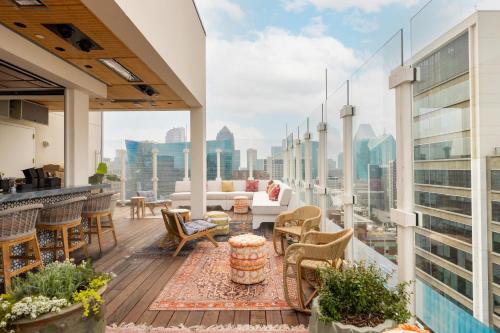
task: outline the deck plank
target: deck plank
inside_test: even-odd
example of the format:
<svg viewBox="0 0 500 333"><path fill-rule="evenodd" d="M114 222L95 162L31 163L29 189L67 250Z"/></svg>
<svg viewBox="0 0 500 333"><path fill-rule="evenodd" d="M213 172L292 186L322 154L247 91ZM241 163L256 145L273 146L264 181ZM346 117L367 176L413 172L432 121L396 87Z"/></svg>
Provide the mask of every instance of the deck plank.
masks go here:
<svg viewBox="0 0 500 333"><path fill-rule="evenodd" d="M272 310L274 311L266 311L266 320L267 324L272 325L280 325L283 323L280 310L276 311Z"/></svg>
<svg viewBox="0 0 500 333"><path fill-rule="evenodd" d="M201 324L202 325L206 327L209 327L217 324L219 316L219 311L205 311L203 317Z"/></svg>
<svg viewBox="0 0 500 333"><path fill-rule="evenodd" d="M178 326L185 323L189 314L189 311L185 311L184 310L180 311L175 311L173 315L168 324L170 326Z"/></svg>
<svg viewBox="0 0 500 333"><path fill-rule="evenodd" d="M250 325L266 325L266 311L260 310L253 310L255 311L250 311Z"/></svg>
<svg viewBox="0 0 500 333"><path fill-rule="evenodd" d="M188 327L199 326L201 323L204 315L204 311L189 311L188 317L187 318L184 324Z"/></svg>
<svg viewBox="0 0 500 333"><path fill-rule="evenodd" d="M236 311L234 321L235 325L246 325L250 324L250 311L244 310L243 310Z"/></svg>
<svg viewBox="0 0 500 333"><path fill-rule="evenodd" d="M218 324L223 325L232 325L235 321L235 311L231 310L226 310L224 311L220 311L218 320Z"/></svg>
<svg viewBox="0 0 500 333"><path fill-rule="evenodd" d="M169 322L171 319L174 313L174 311L159 311L156 317L152 323L152 326L155 327L167 327Z"/></svg>

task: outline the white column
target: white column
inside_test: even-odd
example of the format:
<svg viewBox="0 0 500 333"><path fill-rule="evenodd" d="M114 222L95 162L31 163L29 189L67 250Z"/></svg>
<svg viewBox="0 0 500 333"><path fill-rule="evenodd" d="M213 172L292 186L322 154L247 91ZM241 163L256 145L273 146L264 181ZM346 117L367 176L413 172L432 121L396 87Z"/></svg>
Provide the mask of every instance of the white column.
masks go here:
<svg viewBox="0 0 500 333"><path fill-rule="evenodd" d="M352 117L354 113L354 109L351 105L347 105L342 108L340 115L342 120L343 132L343 175L344 191L342 200L344 216L344 229L354 228L353 215L353 173L352 130ZM354 242L351 240L345 252L346 259L350 260L354 260Z"/></svg>
<svg viewBox="0 0 500 333"><path fill-rule="evenodd" d="M191 137L191 214L193 219L202 219L206 211L206 188L205 186L206 180L206 113L205 108L197 108L190 111Z"/></svg>
<svg viewBox="0 0 500 333"><path fill-rule="evenodd" d="M216 156L217 170L217 174L216 179L217 181L221 181L221 156L222 150L219 148L217 148L216 151Z"/></svg>
<svg viewBox="0 0 500 333"><path fill-rule="evenodd" d="M186 148L183 150L184 154L184 181L188 181L190 180L189 175L189 148Z"/></svg>
<svg viewBox="0 0 500 333"><path fill-rule="evenodd" d="M154 195L156 201L158 197L158 181L157 160L159 150L157 148L153 148L151 152L152 154L152 188Z"/></svg>
<svg viewBox="0 0 500 333"><path fill-rule="evenodd" d="M411 282L415 280L415 254L414 235L416 223L416 217L414 211L413 172L413 149L412 126L412 92L411 85L415 78L415 72L413 68L409 66L403 66L394 70L391 74L389 80L389 88L395 89L396 107L396 176L397 198L397 209L391 209L391 221L397 224L398 275L399 281ZM414 297L415 285L413 282L410 286L412 294L409 309L415 315L415 302Z"/></svg>
<svg viewBox="0 0 500 333"><path fill-rule="evenodd" d="M253 156L249 156L251 155L247 154L247 158L249 158L248 164L248 171L249 173L248 180L252 180L254 179L253 174L253 170L254 166L253 163Z"/></svg>
<svg viewBox="0 0 500 333"><path fill-rule="evenodd" d="M301 185L302 177L302 171L301 173L302 167L301 144L301 143L300 139L296 139L295 142L295 174L296 186L300 186Z"/></svg>
<svg viewBox="0 0 500 333"><path fill-rule="evenodd" d="M312 184L312 174L311 161L312 163L311 154L311 135L308 131L304 135L304 163L305 177L304 181L305 187L306 189L310 189Z"/></svg>
<svg viewBox="0 0 500 333"><path fill-rule="evenodd" d="M289 149L285 148L283 150L282 160L283 158L283 181L288 183L289 176L288 157L288 150Z"/></svg>
<svg viewBox="0 0 500 333"><path fill-rule="evenodd" d="M64 118L65 136L65 186L71 186L84 185L88 184L89 170L92 162L89 159L89 95L79 90L71 89L65 89L65 114Z"/></svg>
<svg viewBox="0 0 500 333"><path fill-rule="evenodd" d="M125 205L126 199L126 180L127 182L126 175L126 150L124 149L120 149L119 151L120 165L120 202L122 206Z"/></svg>
<svg viewBox="0 0 500 333"><path fill-rule="evenodd" d="M325 232L329 231L326 215L327 215L327 194L326 190L327 176L327 168L326 164L327 158L327 123L323 122L320 122L317 127L318 131L319 144L318 151L318 168L319 184L317 189L320 194L319 201L320 199L320 207L322 211L322 219L320 229Z"/></svg>

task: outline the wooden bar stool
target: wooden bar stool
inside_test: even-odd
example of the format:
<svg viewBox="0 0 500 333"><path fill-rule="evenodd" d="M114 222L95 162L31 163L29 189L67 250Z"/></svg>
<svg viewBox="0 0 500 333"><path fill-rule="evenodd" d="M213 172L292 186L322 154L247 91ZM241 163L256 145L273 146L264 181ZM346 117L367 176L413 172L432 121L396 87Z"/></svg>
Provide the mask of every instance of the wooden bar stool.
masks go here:
<svg viewBox="0 0 500 333"><path fill-rule="evenodd" d="M102 244L103 234L110 231L113 235L115 246L117 245L117 240L110 207L111 203L111 199L115 192L103 192L105 193L92 194L88 197L83 206L82 217L87 218L88 222L88 230L89 244L91 241L92 234L96 234L98 237L99 249L102 253ZM106 222L104 224L101 218L106 218Z"/></svg>
<svg viewBox="0 0 500 333"><path fill-rule="evenodd" d="M42 250L53 250L54 260L57 260L58 251L62 250L64 254L64 259L69 259L71 252L82 248L86 258L88 254L87 244L85 240L81 214L83 206L87 198L85 196L81 196L53 204L44 206L44 208L41 212L39 221L37 223L37 229L41 231L53 232L54 242L51 246L42 247ZM60 241L62 245L58 245Z"/></svg>
<svg viewBox="0 0 500 333"><path fill-rule="evenodd" d="M0 244L2 255L2 268L0 273L3 277L6 292L10 290L12 276L13 277L26 272L38 267L43 267L42 259L39 245L36 234L36 223L39 212L43 205L39 204L33 204L0 211ZM11 255L11 248L18 245L26 245L25 255L19 256ZM12 259L17 259L24 260L24 265L20 268L11 269Z"/></svg>

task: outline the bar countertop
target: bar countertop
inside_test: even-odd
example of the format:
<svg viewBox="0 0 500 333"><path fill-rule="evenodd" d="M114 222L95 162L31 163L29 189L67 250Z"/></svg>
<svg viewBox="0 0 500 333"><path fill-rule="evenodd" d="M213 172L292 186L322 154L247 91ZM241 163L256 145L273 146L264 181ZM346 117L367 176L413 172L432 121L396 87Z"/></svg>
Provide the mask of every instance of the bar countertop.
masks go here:
<svg viewBox="0 0 500 333"><path fill-rule="evenodd" d="M99 189L108 188L111 186L108 184L100 184L96 185L87 185L57 188L36 189L32 189L25 191L19 191L16 193L4 193L0 192L0 204L12 202L21 201L40 198L63 195L90 191Z"/></svg>

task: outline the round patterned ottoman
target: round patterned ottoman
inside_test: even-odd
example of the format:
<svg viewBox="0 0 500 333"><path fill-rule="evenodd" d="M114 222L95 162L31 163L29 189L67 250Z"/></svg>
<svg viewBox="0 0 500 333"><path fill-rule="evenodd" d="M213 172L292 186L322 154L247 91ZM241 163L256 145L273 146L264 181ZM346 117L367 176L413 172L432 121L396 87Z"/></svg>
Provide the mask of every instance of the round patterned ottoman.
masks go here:
<svg viewBox="0 0 500 333"><path fill-rule="evenodd" d="M264 268L267 261L267 254L265 248L266 239L263 237L251 234L242 235L231 237L228 242L229 242L231 249L230 257L231 279L234 282L242 284L253 284L261 282L265 279Z"/></svg>
<svg viewBox="0 0 500 333"><path fill-rule="evenodd" d="M234 213L237 214L246 214L248 213L249 203L248 197L244 196L236 196L232 199L234 199Z"/></svg>
<svg viewBox="0 0 500 333"><path fill-rule="evenodd" d="M212 212L207 212L204 217L204 219L210 222L218 225L215 229L214 235L227 235L229 232L229 224L231 220L231 219L227 213L220 211L210 211Z"/></svg>

